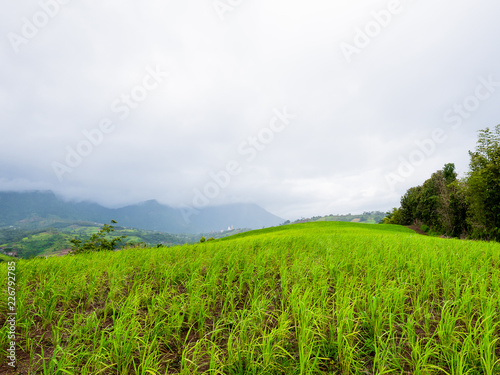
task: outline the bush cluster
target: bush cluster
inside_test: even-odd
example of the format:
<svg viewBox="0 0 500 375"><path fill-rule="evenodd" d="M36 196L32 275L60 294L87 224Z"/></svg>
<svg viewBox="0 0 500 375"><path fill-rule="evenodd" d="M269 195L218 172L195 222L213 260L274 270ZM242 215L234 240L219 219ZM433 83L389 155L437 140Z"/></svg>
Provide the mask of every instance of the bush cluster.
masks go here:
<svg viewBox="0 0 500 375"><path fill-rule="evenodd" d="M109 224L105 224L98 233L93 234L90 238L84 241L74 238L76 239L71 240L72 246L71 254L74 254L103 251L109 251L113 250L117 248L119 243L126 237L125 235L112 238L107 238L108 234L114 231L114 226ZM117 223L115 220L111 220L112 225Z"/></svg>

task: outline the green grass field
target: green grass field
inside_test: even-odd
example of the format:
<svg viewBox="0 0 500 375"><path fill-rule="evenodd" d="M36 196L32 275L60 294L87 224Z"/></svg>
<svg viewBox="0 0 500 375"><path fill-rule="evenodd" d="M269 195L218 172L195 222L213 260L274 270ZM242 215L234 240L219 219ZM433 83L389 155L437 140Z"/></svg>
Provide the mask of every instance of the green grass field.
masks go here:
<svg viewBox="0 0 500 375"><path fill-rule="evenodd" d="M17 262L17 371L23 374L305 374L500 374L500 314L500 244L442 239L417 235L405 227L334 222L315 222L254 231L207 243L166 248L140 249ZM8 370L6 355L8 326L5 322L7 299L5 292L0 305L2 316L0 372ZM0 263L1 291L7 291L7 264Z"/></svg>

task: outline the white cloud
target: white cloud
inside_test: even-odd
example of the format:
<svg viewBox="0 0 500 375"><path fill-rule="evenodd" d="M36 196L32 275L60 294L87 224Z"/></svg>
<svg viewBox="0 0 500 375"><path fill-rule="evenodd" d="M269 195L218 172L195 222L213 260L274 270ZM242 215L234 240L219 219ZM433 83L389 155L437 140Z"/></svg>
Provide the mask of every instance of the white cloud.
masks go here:
<svg viewBox="0 0 500 375"><path fill-rule="evenodd" d="M114 0L94 4L69 2L15 54L7 36L10 32L22 34L23 17L30 19L41 9L37 1L8 4L0 16L1 52L0 125L0 189L49 188L69 196L115 205L155 198L173 205L190 204L194 189L202 189L210 178L208 173L220 171L231 160L241 161L243 171L211 203L253 201L286 218L396 207L406 187L421 183L446 162L456 162L463 173L467 167L467 151L474 147L476 130L498 124L497 106L500 90L456 131L447 130L449 138L393 192L388 187L384 176L396 168L399 157L407 157L417 140L427 137L434 129L447 126L442 116L450 106L473 93L478 77L492 75L500 81L499 51L491 42L500 30L496 19L500 6L497 2L482 0L472 9L465 0L440 2L402 1L403 10L348 64L342 53L339 43L351 41L357 31L373 18L370 12L386 9L388 1L263 1L243 2L221 20L208 1L174 2L151 0L140 3ZM104 118L111 118L116 128L60 183L50 166L53 161L64 162L68 147L75 147L83 138L81 131L95 129ZM171 75L122 121L110 108L115 100L141 83L148 67L160 64ZM237 150L241 142L268 126L274 109L286 107L298 117L249 163Z"/></svg>

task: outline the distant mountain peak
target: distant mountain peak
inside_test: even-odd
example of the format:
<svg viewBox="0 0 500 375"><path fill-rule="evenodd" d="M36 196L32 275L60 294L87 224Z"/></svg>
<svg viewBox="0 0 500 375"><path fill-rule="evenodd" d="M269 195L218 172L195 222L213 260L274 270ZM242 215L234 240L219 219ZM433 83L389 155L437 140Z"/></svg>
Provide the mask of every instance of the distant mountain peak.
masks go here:
<svg viewBox="0 0 500 375"><path fill-rule="evenodd" d="M176 208L162 204L153 199L119 208L107 208L93 202L82 202L66 201L49 191L32 191L28 192L0 192L0 227L15 225L37 224L26 220L35 216L51 220L49 221L38 221L39 225L49 222L59 221L86 221L102 223L107 223L112 219L117 221L120 226L142 229L146 229L172 233L202 233L225 230L229 227L255 229L278 225L285 220L270 213L256 204L252 203L235 203L219 206L212 206L198 209L198 214L191 216L187 221L182 208Z"/></svg>

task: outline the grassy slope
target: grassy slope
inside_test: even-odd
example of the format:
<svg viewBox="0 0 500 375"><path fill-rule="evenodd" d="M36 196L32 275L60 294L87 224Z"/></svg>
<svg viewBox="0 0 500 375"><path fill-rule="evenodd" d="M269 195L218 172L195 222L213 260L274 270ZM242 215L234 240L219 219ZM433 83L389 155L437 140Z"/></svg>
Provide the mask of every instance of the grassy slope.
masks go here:
<svg viewBox="0 0 500 375"><path fill-rule="evenodd" d="M192 374L218 370L222 374L259 374L406 373L439 374L450 373L499 374L500 349L496 338L499 334L500 244L451 240L420 236L404 227L340 223L319 222L280 227L245 233L230 238L197 245L106 253L18 262L17 320L20 370L45 368L45 373L52 374L59 369L71 373L150 374L178 373ZM6 345L5 325L0 335L2 347ZM1 277L0 288L6 290L6 277ZM0 304L3 313L7 310L4 298ZM1 273L6 274L6 265L0 264ZM7 369L4 357L0 371Z"/></svg>
<svg viewBox="0 0 500 375"><path fill-rule="evenodd" d="M23 258L30 258L36 256L46 256L57 255L62 249L69 249L73 246L70 241L76 237L83 239L89 238L92 234L96 233L101 229L102 225L95 225L88 223L59 223L62 227L57 229L51 228L44 229L39 229L35 231L28 231L20 229L3 229L12 233L6 236L0 231L0 248L7 248L18 252L18 257ZM117 227L110 237L126 235L124 243L137 243L144 242L152 244L162 243L167 246L195 241L202 236L190 235L182 235L170 234L158 232ZM5 237L10 238L7 242Z"/></svg>

